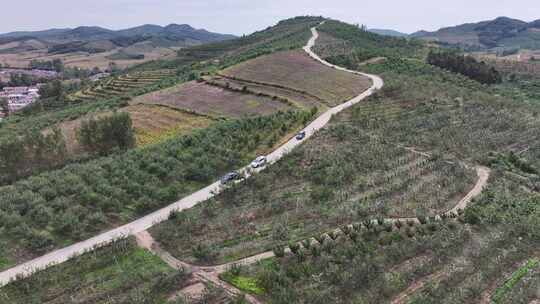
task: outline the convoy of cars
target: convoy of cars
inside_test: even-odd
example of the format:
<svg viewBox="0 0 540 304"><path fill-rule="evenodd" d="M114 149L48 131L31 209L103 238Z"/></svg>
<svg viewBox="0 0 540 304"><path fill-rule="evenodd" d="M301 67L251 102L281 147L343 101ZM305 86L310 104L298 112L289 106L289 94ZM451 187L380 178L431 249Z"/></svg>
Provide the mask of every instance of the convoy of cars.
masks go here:
<svg viewBox="0 0 540 304"><path fill-rule="evenodd" d="M220 181L222 185L226 185L230 183L235 181L240 180L243 178L241 174L240 173L235 171L231 171L222 177ZM254 169L261 168L267 165L267 157L265 156L260 156L251 162L250 167ZM295 137L295 139L299 141L303 140L306 136L306 131L300 131Z"/></svg>

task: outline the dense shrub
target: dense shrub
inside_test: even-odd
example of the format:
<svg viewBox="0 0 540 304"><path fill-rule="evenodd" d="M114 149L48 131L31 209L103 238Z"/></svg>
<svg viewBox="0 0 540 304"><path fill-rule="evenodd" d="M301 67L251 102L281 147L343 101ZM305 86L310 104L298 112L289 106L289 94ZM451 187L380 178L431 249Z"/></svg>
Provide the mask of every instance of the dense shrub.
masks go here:
<svg viewBox="0 0 540 304"><path fill-rule="evenodd" d="M129 114L125 112L116 112L109 116L98 118L93 118L83 121L78 135L81 145L90 152L103 155L118 149L121 150L125 150L131 148L135 145L135 141L134 132L132 126L132 122Z"/></svg>

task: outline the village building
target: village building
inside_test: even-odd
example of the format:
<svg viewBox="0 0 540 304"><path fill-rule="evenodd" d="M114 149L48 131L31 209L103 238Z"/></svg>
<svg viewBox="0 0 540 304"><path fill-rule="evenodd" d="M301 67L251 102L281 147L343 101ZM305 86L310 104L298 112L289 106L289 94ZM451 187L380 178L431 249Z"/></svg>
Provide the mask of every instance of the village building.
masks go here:
<svg viewBox="0 0 540 304"><path fill-rule="evenodd" d="M39 99L39 86L34 86L32 87L4 87L2 91L0 91L0 98L6 98L8 103L8 109L9 113L18 111L30 105Z"/></svg>

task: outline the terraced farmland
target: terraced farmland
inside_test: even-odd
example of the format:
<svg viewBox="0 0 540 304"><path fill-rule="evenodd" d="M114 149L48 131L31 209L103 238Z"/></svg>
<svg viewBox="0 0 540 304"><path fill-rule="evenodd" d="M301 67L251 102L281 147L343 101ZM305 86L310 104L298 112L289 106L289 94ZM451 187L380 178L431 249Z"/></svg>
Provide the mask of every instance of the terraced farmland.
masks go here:
<svg viewBox="0 0 540 304"><path fill-rule="evenodd" d="M121 76L109 78L99 82L90 88L77 92L70 96L70 99L74 101L92 101L100 99L105 99L115 97L122 96L134 90L146 87L156 83L167 77L174 75L175 71L171 70L155 70L153 71L144 71L121 75Z"/></svg>
<svg viewBox="0 0 540 304"><path fill-rule="evenodd" d="M234 259L246 252L253 253L274 247L278 257L244 269L231 271L230 276L254 283L251 290L264 290L261 300L276 303L438 303L536 303L540 297L536 261L540 249L539 226L540 127L538 106L524 103L510 93L504 97L493 93L496 89L432 67L419 61L391 57L383 63L366 65L364 71L381 75L387 84L383 89L367 101L334 118L333 126L313 139L323 138L314 149L308 142L299 156L289 155L291 164L275 166L282 171L266 179L262 177L272 174L273 168L256 176L251 183L230 190L199 213L176 215L176 226L170 224L154 231L174 254L187 258L200 254L200 249L215 250L214 259ZM467 169L474 164L490 165L493 171L488 188L456 219L422 217L452 203L452 194L460 191L453 186L473 180ZM371 218L386 214L394 217L396 213L420 215L420 224L409 222L386 223L380 218L377 224L363 221L351 229L343 225L364 217ZM320 27L331 33L333 26L339 37L348 36L353 48L369 42L369 35L352 27L345 29L329 22ZM198 219L191 242L202 244L188 252L180 236L167 229L185 230L185 223ZM391 47L400 46L381 38L372 50L381 54L395 54ZM315 235L316 240L290 246L292 254L279 250L291 240L297 241ZM361 56L352 55L332 60L347 63L356 68ZM301 235L298 231L308 231L313 226L326 227L327 234L324 238L312 230L311 234ZM305 171L312 180L295 189L299 171ZM222 211L227 209L228 227L219 227ZM332 213L342 213L331 226L325 226ZM346 202L351 196L360 208L351 208ZM298 218L306 204L310 210L299 222ZM260 201L264 209L251 207L254 201ZM328 50L330 56L340 54L340 49ZM284 187L267 186L283 181ZM338 235L332 231L338 226L343 227ZM204 238L196 234L201 230L207 231ZM281 214L260 226L273 214ZM201 224L204 215L213 220ZM311 192L308 200L298 195ZM247 228L229 227L239 223ZM320 192L312 190L319 182ZM318 153L305 154L310 148ZM229 255L216 254L224 251Z"/></svg>
<svg viewBox="0 0 540 304"><path fill-rule="evenodd" d="M370 85L370 81L364 77L334 70L314 61L302 51L297 50L278 53L253 59L224 70L217 75L204 77L198 81L194 81L137 97L130 104L159 104L217 117L237 117L268 114L276 111L289 109L294 107L304 109L318 108L322 109L339 104L362 92Z"/></svg>

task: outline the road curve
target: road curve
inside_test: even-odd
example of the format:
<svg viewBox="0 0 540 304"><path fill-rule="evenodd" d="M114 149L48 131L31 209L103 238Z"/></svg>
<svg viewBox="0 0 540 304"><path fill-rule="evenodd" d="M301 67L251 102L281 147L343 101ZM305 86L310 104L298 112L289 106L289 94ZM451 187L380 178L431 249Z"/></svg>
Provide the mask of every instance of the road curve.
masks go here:
<svg viewBox="0 0 540 304"><path fill-rule="evenodd" d="M52 252L19 265L0 273L0 287L7 285L11 281L29 276L35 272L64 262L72 258L106 245L119 238L133 235L146 230L157 224L167 220L171 211L179 211L191 208L198 204L211 198L222 191L219 181L211 184L197 191L166 207L149 214L139 219L127 224L103 233L89 239ZM371 87L361 94L342 104L328 110L304 128L306 135L305 140L299 141L293 138L267 156L268 164L273 164L313 135L316 131L324 127L330 120L333 115L361 101L372 94L383 86L383 81L380 77L346 69L326 62L313 52L312 48L319 36L315 27L311 29L312 35L304 49L312 58L329 67L370 78L373 83ZM251 169L247 166L238 171L244 172L249 178Z"/></svg>

